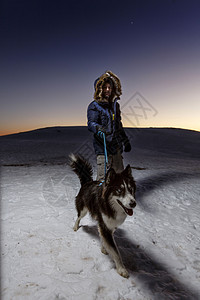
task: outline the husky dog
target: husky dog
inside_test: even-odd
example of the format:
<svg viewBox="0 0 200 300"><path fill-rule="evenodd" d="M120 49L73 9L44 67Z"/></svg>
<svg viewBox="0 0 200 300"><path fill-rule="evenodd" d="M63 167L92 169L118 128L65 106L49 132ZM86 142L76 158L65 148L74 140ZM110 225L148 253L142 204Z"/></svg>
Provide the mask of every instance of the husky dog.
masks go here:
<svg viewBox="0 0 200 300"><path fill-rule="evenodd" d="M98 228L102 243L101 251L105 254L109 254L113 259L116 265L117 272L124 277L128 279L129 275L122 261L113 237L113 233L117 227L123 223L128 215L133 216L133 209L136 205L135 196L136 187L134 179L133 180L130 164L120 173L116 173L112 167L106 172L105 180L101 185L99 181L93 181L92 177L93 173L91 165L80 155L70 154L70 166L80 179L81 187L75 201L78 216L73 229L77 231L79 227L80 220L89 212L93 219L95 219L98 223Z"/></svg>

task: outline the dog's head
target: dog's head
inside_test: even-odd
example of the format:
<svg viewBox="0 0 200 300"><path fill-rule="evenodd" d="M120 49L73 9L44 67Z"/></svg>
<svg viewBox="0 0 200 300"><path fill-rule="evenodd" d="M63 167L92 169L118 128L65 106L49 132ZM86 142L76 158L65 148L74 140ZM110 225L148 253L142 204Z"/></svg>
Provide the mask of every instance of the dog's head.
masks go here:
<svg viewBox="0 0 200 300"><path fill-rule="evenodd" d="M115 207L117 209L121 209L127 214L131 216L132 216L133 213L133 209L136 205L135 195L136 189L136 185L132 175L131 168L129 164L121 173L116 173L113 168L110 168L107 173L105 179L103 190L103 196L107 198Z"/></svg>

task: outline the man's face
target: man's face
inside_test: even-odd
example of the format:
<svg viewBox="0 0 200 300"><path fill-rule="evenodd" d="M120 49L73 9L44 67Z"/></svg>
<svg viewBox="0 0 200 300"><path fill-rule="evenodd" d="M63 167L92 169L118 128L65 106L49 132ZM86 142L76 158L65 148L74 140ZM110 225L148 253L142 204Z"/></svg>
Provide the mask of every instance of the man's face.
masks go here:
<svg viewBox="0 0 200 300"><path fill-rule="evenodd" d="M105 83L103 87L103 97L108 100L109 100L110 97L112 92L112 88L110 84L109 83Z"/></svg>

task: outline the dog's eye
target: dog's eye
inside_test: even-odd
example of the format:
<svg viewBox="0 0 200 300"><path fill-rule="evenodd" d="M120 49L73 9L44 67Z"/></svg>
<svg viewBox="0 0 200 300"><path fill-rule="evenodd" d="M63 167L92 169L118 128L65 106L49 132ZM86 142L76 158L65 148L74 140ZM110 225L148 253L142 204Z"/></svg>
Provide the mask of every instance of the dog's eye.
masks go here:
<svg viewBox="0 0 200 300"><path fill-rule="evenodd" d="M134 192L132 186L128 185L128 191L132 194Z"/></svg>
<svg viewBox="0 0 200 300"><path fill-rule="evenodd" d="M121 190L123 189L120 188L116 189L117 194L118 193L121 193L123 191Z"/></svg>
<svg viewBox="0 0 200 300"><path fill-rule="evenodd" d="M133 195L134 193L134 189L133 188L129 188L130 193Z"/></svg>

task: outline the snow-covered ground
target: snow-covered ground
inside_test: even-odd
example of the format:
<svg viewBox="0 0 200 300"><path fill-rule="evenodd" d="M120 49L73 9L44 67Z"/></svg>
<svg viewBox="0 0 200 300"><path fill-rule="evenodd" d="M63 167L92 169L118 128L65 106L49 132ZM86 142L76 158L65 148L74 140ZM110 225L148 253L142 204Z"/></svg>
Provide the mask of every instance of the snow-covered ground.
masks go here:
<svg viewBox="0 0 200 300"><path fill-rule="evenodd" d="M132 152L124 154L125 165L130 163L137 186L137 204L132 217L127 217L126 222L115 232L115 239L125 265L130 273L129 280L119 276L111 259L100 252L100 242L95 222L87 215L82 221L82 227L76 232L72 231L76 216L74 199L80 187L79 180L67 164L69 152L78 152L89 158L94 168L94 178L96 165L92 145L92 137L85 127L59 127L43 129L11 136L0 137L1 155L1 281L2 300L31 299L51 300L62 299L83 300L104 299L108 300L179 299L200 299L200 136L199 132L176 129L127 129L133 148Z"/></svg>

